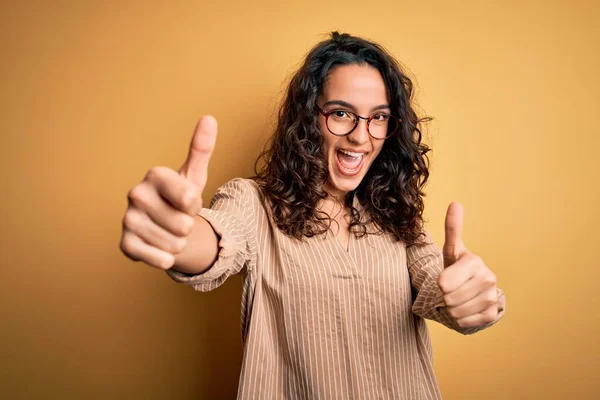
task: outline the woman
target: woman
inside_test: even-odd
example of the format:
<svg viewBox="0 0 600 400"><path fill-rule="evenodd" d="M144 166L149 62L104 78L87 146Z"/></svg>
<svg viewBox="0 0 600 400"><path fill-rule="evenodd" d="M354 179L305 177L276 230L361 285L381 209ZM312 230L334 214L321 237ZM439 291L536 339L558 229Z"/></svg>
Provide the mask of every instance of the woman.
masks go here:
<svg viewBox="0 0 600 400"><path fill-rule="evenodd" d="M156 166L129 193L130 205L125 215L121 249L129 257L166 270L171 277L200 291L214 290L233 274L243 273L242 324L244 351L238 398L374 398L441 399L433 368L431 346L424 318L433 319L465 335L491 326L503 316L505 300L493 274L478 257L467 251L461 241L462 211L459 203L450 205L446 221L446 239L443 255L423 228L423 187L428 177L427 147L421 143L420 122L411 104L412 85L393 58L377 44L346 34L332 33L331 38L316 45L290 83L269 148L262 155L266 164L253 179L234 179L218 189L209 208L202 208L201 195L207 179L207 165L215 144L217 127L214 117L201 118L193 137L188 157L179 172Z"/></svg>

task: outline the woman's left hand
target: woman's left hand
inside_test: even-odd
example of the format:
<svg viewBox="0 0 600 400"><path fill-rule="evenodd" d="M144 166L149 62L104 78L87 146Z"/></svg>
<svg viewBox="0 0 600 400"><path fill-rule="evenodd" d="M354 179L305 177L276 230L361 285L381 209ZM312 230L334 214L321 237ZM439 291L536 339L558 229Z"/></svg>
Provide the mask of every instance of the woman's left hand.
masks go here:
<svg viewBox="0 0 600 400"><path fill-rule="evenodd" d="M445 241L443 249L444 267L438 278L438 284L442 292L444 301L449 313L461 328L467 328L476 327L496 321L505 310L505 297L501 289L497 287L496 275L488 268L480 257L468 251L462 241L462 205L458 203L451 203L448 209L445 224Z"/></svg>

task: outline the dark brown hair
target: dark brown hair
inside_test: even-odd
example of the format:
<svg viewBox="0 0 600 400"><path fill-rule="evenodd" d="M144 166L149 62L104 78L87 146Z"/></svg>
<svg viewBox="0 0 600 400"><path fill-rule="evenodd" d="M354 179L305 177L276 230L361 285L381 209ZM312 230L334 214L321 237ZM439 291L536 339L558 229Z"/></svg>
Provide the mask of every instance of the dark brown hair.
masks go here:
<svg viewBox="0 0 600 400"><path fill-rule="evenodd" d="M392 114L403 120L396 134L386 140L378 156L357 188L347 194L344 203L351 211L350 229L354 228L358 236L366 235L368 223L374 223L377 230L391 233L397 240L401 240L410 245L421 241L423 226L423 188L429 176L427 154L430 149L422 142L420 124L430 118L418 118L412 104L413 84L400 68L399 63L378 44L347 34L332 32L330 38L316 45L308 54L303 64L291 79L286 96L280 107L276 129L265 149L256 161L255 170L257 175L253 177L266 197L270 213L279 229L289 236L301 239L324 233L328 230L332 220L317 208L318 203L328 196L323 187L328 177L328 168L322 151L323 139L319 124L316 102L322 91L327 76L337 67L350 64L369 65L380 72L386 86ZM366 212L366 219L362 220L358 210L352 206L355 195ZM261 159L265 162L259 172L257 166Z"/></svg>

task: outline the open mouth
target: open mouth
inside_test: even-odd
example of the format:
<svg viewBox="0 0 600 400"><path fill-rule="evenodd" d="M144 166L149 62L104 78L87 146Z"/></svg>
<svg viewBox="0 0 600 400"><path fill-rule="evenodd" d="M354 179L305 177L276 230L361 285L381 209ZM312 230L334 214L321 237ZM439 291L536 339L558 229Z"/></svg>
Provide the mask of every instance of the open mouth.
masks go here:
<svg viewBox="0 0 600 400"><path fill-rule="evenodd" d="M336 159L339 171L344 175L351 176L358 174L360 171L364 161L366 153L361 153L338 149L336 153Z"/></svg>

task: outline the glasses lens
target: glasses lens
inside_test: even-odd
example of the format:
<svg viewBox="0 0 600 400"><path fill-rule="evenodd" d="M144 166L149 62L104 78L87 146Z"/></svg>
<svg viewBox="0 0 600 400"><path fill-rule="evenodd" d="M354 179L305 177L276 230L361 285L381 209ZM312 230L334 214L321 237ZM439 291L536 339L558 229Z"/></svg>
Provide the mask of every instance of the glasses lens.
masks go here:
<svg viewBox="0 0 600 400"><path fill-rule="evenodd" d="M371 135L375 138L380 139L384 139L392 135L396 130L398 126L398 120L394 117L384 114L376 114L370 122L369 127L369 131Z"/></svg>
<svg viewBox="0 0 600 400"><path fill-rule="evenodd" d="M337 110L332 112L329 116L327 120L327 124L328 128L333 134L338 135L345 135L354 129L357 119L355 115L349 112L341 110Z"/></svg>

